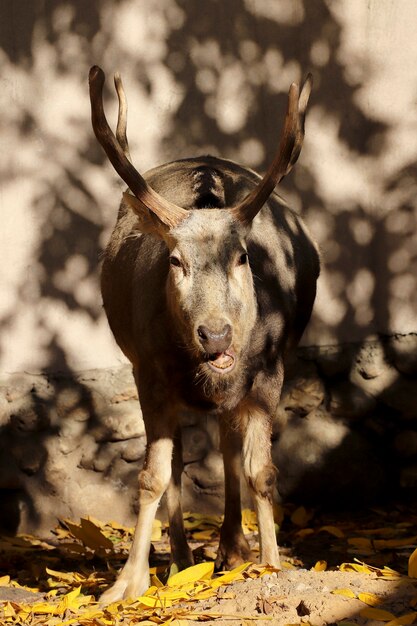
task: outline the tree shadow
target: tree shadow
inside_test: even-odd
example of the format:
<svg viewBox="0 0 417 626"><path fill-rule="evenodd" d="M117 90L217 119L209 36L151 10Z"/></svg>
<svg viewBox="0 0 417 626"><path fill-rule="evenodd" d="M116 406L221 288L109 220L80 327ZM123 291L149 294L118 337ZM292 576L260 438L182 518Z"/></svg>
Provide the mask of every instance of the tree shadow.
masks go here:
<svg viewBox="0 0 417 626"><path fill-rule="evenodd" d="M14 304L8 307L0 323L2 334L16 336L16 318L25 309L32 311L32 331L38 335L36 347L42 354L39 367L50 374L51 394L45 408L49 427L57 434L63 426L63 416L53 417L55 399L62 385L77 386L80 405L87 405L92 422L97 416L87 388L76 381L74 337L68 342L64 326L81 313L80 324L93 330L103 317L97 279L100 254L104 246L103 233L115 219L119 185L107 165L90 127L87 88L87 68L97 61L110 74L117 68L137 78L134 90L150 108L166 107L152 122L164 120L151 154L161 161L211 152L263 171L273 158L286 105L288 84L312 70L315 82L311 108L324 118L337 121L337 141L354 157L378 158L387 148L388 125L366 116L356 99L364 82L347 77L346 66L339 58L344 26L324 1L299 1L288 18L256 8L256 3L233 0L227 3L173 0L154 12L165 34L155 36L160 50L142 58L123 45L118 13L133 9L134 2L87 4L77 0L66 7L57 1L4 3L0 35L5 65L26 78L31 75L60 78L59 88L69 84L69 110L80 93L85 94L81 110L66 112L67 135L57 122L56 134L39 113L37 98L55 99L61 107L60 90L50 83L31 98L7 92L16 130L14 150L26 152L29 144L39 142L39 166L29 165L23 156L20 170L15 161L7 166L1 180L4 187L26 176L33 186L27 211L36 216L37 231L27 271L20 273L13 292ZM405 306L400 283L414 257L409 245L415 208L415 164L411 163L384 185L387 209L383 215L369 212L366 198L354 207L335 207L327 200L309 160L301 158L297 173L284 183L290 197L299 203L302 196L306 217L314 230L317 214L326 222L326 236L322 238L324 272L329 283L329 299L337 304L338 315L330 321L318 310L312 325L317 337L325 329L334 344L390 328L397 307ZM129 135L140 144L149 128L132 108ZM173 104L161 99L158 88L166 70L173 87ZM416 278L406 281L408 293L415 291ZM140 151L136 164L139 170L146 159ZM398 211L397 224L388 209ZM364 66L361 73L365 76L373 70ZM58 382L54 377L58 371L64 377ZM401 315L395 325L401 328ZM307 144L310 139L307 120Z"/></svg>

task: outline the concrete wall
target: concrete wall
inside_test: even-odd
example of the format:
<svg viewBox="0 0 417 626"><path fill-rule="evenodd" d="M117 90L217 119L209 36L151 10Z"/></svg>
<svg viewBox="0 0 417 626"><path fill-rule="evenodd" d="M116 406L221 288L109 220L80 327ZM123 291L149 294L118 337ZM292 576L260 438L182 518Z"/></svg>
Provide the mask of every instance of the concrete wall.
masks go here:
<svg viewBox="0 0 417 626"><path fill-rule="evenodd" d="M106 162L90 128L87 76L90 65L100 64L110 76L117 69L122 72L130 106L128 133L135 165L142 171L168 159L210 153L234 159L263 172L274 153L290 82L312 71L315 82L304 149L298 167L282 186L282 193L305 217L322 249L324 266L314 315L303 341L309 345L361 340L380 332L405 334L417 330L416 216L417 96L417 5L414 0L338 0L230 0L223 2L212 0L74 1L2 0L0 27L0 151L2 165L0 179L0 253L0 372L75 371L116 366L124 361L111 337L102 312L98 284L99 256L115 218L122 183ZM115 99L109 79L106 97L110 120L115 118Z"/></svg>

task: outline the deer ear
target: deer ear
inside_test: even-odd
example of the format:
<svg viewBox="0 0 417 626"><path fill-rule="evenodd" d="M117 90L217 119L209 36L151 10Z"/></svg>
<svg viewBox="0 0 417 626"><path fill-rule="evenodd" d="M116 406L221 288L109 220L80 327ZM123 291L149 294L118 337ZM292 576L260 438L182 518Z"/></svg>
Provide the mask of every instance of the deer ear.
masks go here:
<svg viewBox="0 0 417 626"><path fill-rule="evenodd" d="M168 232L169 228L136 197L127 192L123 192L123 203L134 211L137 217L137 229L142 233L151 234L161 239L165 239Z"/></svg>

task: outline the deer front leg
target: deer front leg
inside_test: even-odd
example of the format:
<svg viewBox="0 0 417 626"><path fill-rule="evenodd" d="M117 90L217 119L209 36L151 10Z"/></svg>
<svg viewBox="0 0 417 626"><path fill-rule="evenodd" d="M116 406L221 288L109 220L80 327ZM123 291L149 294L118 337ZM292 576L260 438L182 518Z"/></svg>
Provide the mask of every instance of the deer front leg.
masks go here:
<svg viewBox="0 0 417 626"><path fill-rule="evenodd" d="M176 564L179 570L184 569L194 564L194 558L186 539L181 502L181 480L183 469L182 445L181 436L181 429L179 428L175 431L174 444L174 448L172 460L172 475L166 493L166 499L169 521L170 544L171 550L171 563Z"/></svg>
<svg viewBox="0 0 417 626"><path fill-rule="evenodd" d="M139 514L128 559L117 579L113 586L102 595L100 601L102 605L111 603L125 598L134 598L144 594L150 583L148 562L153 522L161 498L169 483L171 475L171 461L173 446L173 438L170 432L158 436L152 429L147 434L148 439L145 464L139 475Z"/></svg>
<svg viewBox="0 0 417 626"><path fill-rule="evenodd" d="M243 468L253 498L258 520L260 551L260 562L270 564L276 567L280 565L278 548L276 538L273 514L272 495L276 477L276 468L272 465L271 452L271 420L263 411L255 406L248 409L246 415L242 416L241 423L243 442Z"/></svg>
<svg viewBox="0 0 417 626"><path fill-rule="evenodd" d="M231 424L225 415L219 422L220 434L220 445L223 457L225 480L225 506L224 521L221 528L219 547L216 562L216 569L231 569L246 561L250 560L251 551L248 543L243 533L241 522L241 504L240 481L242 469L242 436Z"/></svg>

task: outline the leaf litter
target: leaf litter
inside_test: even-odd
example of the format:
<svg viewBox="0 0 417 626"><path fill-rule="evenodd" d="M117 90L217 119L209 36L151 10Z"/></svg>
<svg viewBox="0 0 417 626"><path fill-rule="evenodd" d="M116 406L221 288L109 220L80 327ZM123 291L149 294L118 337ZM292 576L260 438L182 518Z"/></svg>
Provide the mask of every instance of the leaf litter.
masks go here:
<svg viewBox="0 0 417 626"><path fill-rule="evenodd" d="M0 537L0 624L62 626L117 626L167 624L187 626L201 622L217 624L252 624L256 621L285 626L300 624L313 626L362 624L391 626L417 623L417 513L404 505L393 506L390 510L373 509L355 514L330 514L303 507L277 505L275 509L276 526L282 555L281 572L272 567L248 562L228 572L214 572L214 560L222 517L187 512L183 519L197 565L182 571L169 562L169 542L167 525L156 520L153 528L151 557L151 586L141 597L120 601L103 608L97 602L100 595L114 580L128 555L133 529L114 522L105 522L89 517L78 520L61 520L48 539L26 535ZM257 525L254 511L243 510L242 524L255 556L257 551Z"/></svg>

